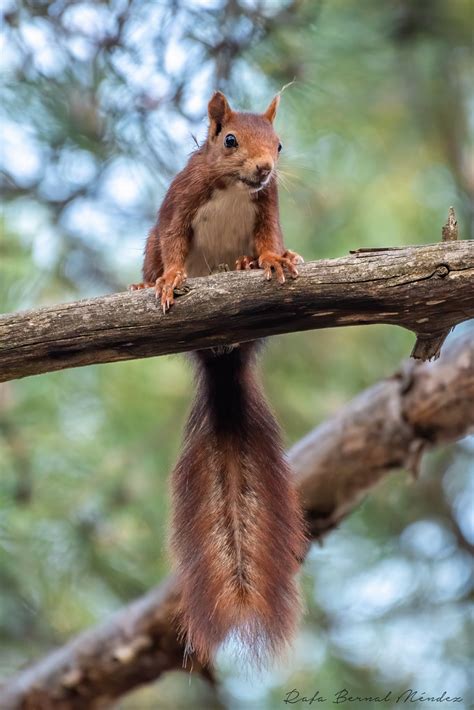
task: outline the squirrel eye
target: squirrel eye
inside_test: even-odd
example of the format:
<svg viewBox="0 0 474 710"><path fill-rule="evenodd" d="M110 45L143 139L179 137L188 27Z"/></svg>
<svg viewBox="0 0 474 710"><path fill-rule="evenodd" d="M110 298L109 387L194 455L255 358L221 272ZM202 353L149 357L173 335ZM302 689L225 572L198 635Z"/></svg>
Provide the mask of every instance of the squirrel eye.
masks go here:
<svg viewBox="0 0 474 710"><path fill-rule="evenodd" d="M225 147L230 148L234 148L238 146L237 140L234 134L227 134L225 138L224 143Z"/></svg>
<svg viewBox="0 0 474 710"><path fill-rule="evenodd" d="M278 148L278 152L281 152L282 148L282 144L280 143L279 142Z"/></svg>

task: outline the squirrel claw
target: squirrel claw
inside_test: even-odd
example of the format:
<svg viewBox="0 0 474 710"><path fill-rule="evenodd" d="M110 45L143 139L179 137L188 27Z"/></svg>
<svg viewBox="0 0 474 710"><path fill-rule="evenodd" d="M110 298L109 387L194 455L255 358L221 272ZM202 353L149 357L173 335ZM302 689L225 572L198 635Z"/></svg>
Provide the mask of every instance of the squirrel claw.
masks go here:
<svg viewBox="0 0 474 710"><path fill-rule="evenodd" d="M298 278L298 271L295 264L300 262L301 257L294 252L285 251L281 256L273 252L265 252L259 256L258 265L264 270L266 280L271 280L272 276L272 270L274 270L277 279L280 284L284 284L286 279L285 278L284 269L286 269L293 278Z"/></svg>
<svg viewBox="0 0 474 710"><path fill-rule="evenodd" d="M131 291L141 290L153 287L155 286L155 284L150 282L142 282L138 283L128 285L128 290Z"/></svg>
<svg viewBox="0 0 474 710"><path fill-rule="evenodd" d="M258 260L247 256L242 256L236 260L235 265L235 270L249 270L253 269L258 268Z"/></svg>
<svg viewBox="0 0 474 710"><path fill-rule="evenodd" d="M155 297L161 301L161 307L164 315L166 313L174 302L174 290L183 284L187 277L186 273L181 269L173 267L166 271L163 275L156 280L155 287Z"/></svg>
<svg viewBox="0 0 474 710"><path fill-rule="evenodd" d="M290 250L286 250L283 254L283 258L289 259L294 266L300 265L305 263L304 258L300 255L297 253Z"/></svg>

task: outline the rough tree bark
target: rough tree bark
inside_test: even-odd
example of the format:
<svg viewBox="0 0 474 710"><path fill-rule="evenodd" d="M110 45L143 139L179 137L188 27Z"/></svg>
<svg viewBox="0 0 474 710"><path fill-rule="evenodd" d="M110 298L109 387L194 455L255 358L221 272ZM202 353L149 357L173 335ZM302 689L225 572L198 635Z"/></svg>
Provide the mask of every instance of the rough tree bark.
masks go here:
<svg viewBox="0 0 474 710"><path fill-rule="evenodd" d="M471 335L454 341L451 346L444 349L440 359L431 363L408 362L393 376L362 393L338 414L312 432L290 450L289 454L313 538L321 537L351 511L365 493L393 469L404 467L416 472L422 451L444 442L451 442L474 429L474 339ZM103 625L87 631L16 676L0 690L0 707L4 710L76 710L100 708L140 684L157 679L165 670L182 668L183 650L177 639L173 619L180 595L175 580L171 579L124 608ZM203 671L195 663L194 671Z"/></svg>
<svg viewBox="0 0 474 710"><path fill-rule="evenodd" d="M152 291L124 293L0 317L0 382L29 375L78 366L159 355L239 342L286 332L339 326L384 323L402 326L417 334L414 356L424 359L437 356L444 337L454 325L474 316L474 241L462 240L414 247L359 251L346 257L309 263L301 268L300 277L281 286L276 283L263 281L261 272L232 272L199 279L190 279L185 292L166 316L162 314Z"/></svg>

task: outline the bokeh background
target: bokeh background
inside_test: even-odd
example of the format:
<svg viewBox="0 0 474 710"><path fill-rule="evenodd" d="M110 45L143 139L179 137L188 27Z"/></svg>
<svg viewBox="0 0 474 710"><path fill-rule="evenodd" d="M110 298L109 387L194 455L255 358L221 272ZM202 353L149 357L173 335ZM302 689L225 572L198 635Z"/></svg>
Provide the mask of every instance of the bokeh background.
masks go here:
<svg viewBox="0 0 474 710"><path fill-rule="evenodd" d="M206 102L215 87L225 91L234 106L262 111L282 84L296 82L284 92L276 126L283 141L281 211L287 245L310 259L342 256L352 248L438 241L449 204L455 206L463 238L471 235L474 183L472 148L474 98L471 48L473 4L468 0L365 0L199 0L83 2L2 2L1 58L3 65L1 140L3 205L0 250L0 311L12 311L123 290L139 277L144 239L171 178L206 132ZM0 388L0 680L110 613L167 576L168 474L176 457L193 384L185 356L174 356L65 371L9 383ZM421 478L415 484L406 472L394 472L323 545L312 550L302 572L307 611L301 633L289 658L271 671L252 677L225 653L218 659L219 690L177 671L119 701L118 708L278 708L288 690L331 695L342 688L364 695L407 689L462 696L461 708L469 708L469 635L472 623L473 542L472 438L425 458ZM272 337L262 361L267 391L290 444L344 405L354 394L393 372L414 344L412 335L394 327L370 326Z"/></svg>

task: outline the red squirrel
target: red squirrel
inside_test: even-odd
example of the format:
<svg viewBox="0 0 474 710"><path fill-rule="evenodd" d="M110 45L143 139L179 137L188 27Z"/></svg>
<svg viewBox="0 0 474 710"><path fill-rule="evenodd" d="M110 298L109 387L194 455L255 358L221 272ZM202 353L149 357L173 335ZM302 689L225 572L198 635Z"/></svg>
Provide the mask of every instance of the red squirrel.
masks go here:
<svg viewBox="0 0 474 710"><path fill-rule="evenodd" d="M208 663L221 643L232 633L253 661L262 662L280 653L293 637L301 610L295 576L307 545L302 512L283 450L279 427L266 402L255 373L256 342L193 352L197 367L197 393L187 422L182 453L172 475L172 514L171 547L180 581L181 595L179 624L188 653L194 652L202 663ZM285 271L297 278L301 256L284 248L279 218L276 165L281 146L273 125L279 102L278 94L263 114L234 112L222 92L215 92L208 105L209 127L206 141L191 156L185 168L173 179L146 244L142 283L133 285L132 289L154 287L165 313L174 302L174 291L190 276L206 276L225 264L238 270L261 268L266 279L271 279L273 270L280 284L285 282Z"/></svg>

